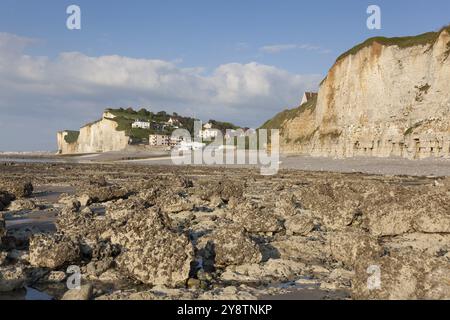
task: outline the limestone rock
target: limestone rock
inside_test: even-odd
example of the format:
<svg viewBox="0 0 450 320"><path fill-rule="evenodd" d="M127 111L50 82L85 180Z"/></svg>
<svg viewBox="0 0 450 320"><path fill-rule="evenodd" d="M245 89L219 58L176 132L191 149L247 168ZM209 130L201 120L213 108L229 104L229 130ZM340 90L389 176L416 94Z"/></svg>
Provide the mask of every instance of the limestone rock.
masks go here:
<svg viewBox="0 0 450 320"><path fill-rule="evenodd" d="M383 44L375 40L367 42L358 49L341 56L332 67L320 87L317 98L313 99L300 107L296 115L285 120L281 125L282 136L280 143L281 151L285 153L302 153L315 156L338 157L368 156L383 157L395 156L413 159L450 156L449 113L450 92L446 90L449 79L450 61L448 57L448 44L450 40L450 28L447 27L429 37L435 38L427 44L420 41L413 45L414 38L409 39L410 46L404 47L393 44Z"/></svg>
<svg viewBox="0 0 450 320"><path fill-rule="evenodd" d="M5 191L15 196L15 198L23 198L31 196L33 191L33 186L31 182L30 181L22 180L0 180L0 190Z"/></svg>
<svg viewBox="0 0 450 320"><path fill-rule="evenodd" d="M120 245L122 252L118 257L116 261L120 269L126 272L135 278L146 284L171 286L172 287L184 284L189 277L190 267L194 254L192 245L187 236L173 231L167 226L171 224L163 214L156 210L151 209L143 212L136 212L129 219L125 226L117 229L111 238L111 243Z"/></svg>
<svg viewBox="0 0 450 320"><path fill-rule="evenodd" d="M313 234L307 237L297 236L284 237L269 243L269 249L267 253L268 256L274 258L279 258L287 260L301 261L309 264L314 263L322 264L325 261L330 261L331 252L328 240L320 234Z"/></svg>
<svg viewBox="0 0 450 320"><path fill-rule="evenodd" d="M14 201L9 205L8 210L11 211L23 211L27 210L28 211L36 209L37 207L33 200L26 199L19 199Z"/></svg>
<svg viewBox="0 0 450 320"><path fill-rule="evenodd" d="M131 217L135 212L145 211L148 207L143 199L137 198L131 198L126 200L120 199L116 201L106 204L106 215L114 220L118 220L127 219Z"/></svg>
<svg viewBox="0 0 450 320"><path fill-rule="evenodd" d="M88 284L87 285L83 285L78 289L72 289L66 292L61 299L62 300L90 300L92 297L93 292L93 288L92 285Z"/></svg>
<svg viewBox="0 0 450 320"><path fill-rule="evenodd" d="M91 187L81 196L87 196L91 199L91 203L101 203L113 200L124 199L128 198L132 193L125 188L121 188L116 186L109 186L105 187Z"/></svg>
<svg viewBox="0 0 450 320"><path fill-rule="evenodd" d="M310 213L306 212L301 213L293 216L286 219L284 223L286 230L287 235L302 235L304 236L310 233L315 227L314 220Z"/></svg>
<svg viewBox="0 0 450 320"><path fill-rule="evenodd" d="M417 255L425 255L438 257L444 255L448 252L450 252L450 234L433 234L419 233L415 232L395 237L384 241L383 245L386 250L391 251L393 250L396 251L403 249L408 249L416 252Z"/></svg>
<svg viewBox="0 0 450 320"><path fill-rule="evenodd" d="M128 145L129 140L124 131L120 131L116 130L118 123L111 118L116 117L109 112L105 111L101 120L84 126L78 132L62 131L57 133L58 153L63 154L90 153L118 151L124 150ZM75 135L76 139L67 141L66 139L68 135Z"/></svg>
<svg viewBox="0 0 450 320"><path fill-rule="evenodd" d="M4 210L15 198L15 196L9 192L3 191L0 190L0 211Z"/></svg>
<svg viewBox="0 0 450 320"><path fill-rule="evenodd" d="M384 256L377 259L361 260L357 263L355 275L352 285L352 297L356 299L393 299L397 300L416 299L450 299L450 265L447 259L439 258L435 258L424 255L417 255L414 251L404 250L390 252L390 256ZM373 280L379 276L380 282Z"/></svg>
<svg viewBox="0 0 450 320"><path fill-rule="evenodd" d="M80 252L79 245L69 238L60 234L50 235L40 234L32 237L30 241L29 252L30 250L30 264L34 266L43 267L53 269L63 266L63 265L73 263L78 261L80 257Z"/></svg>
<svg viewBox="0 0 450 320"><path fill-rule="evenodd" d="M9 267L0 267L0 292L7 292L22 288L24 285L26 278L25 274L22 268L18 267L11 266Z"/></svg>
<svg viewBox="0 0 450 320"><path fill-rule="evenodd" d="M61 271L51 271L48 276L47 279L51 282L61 282L65 280L66 279L66 275L65 272Z"/></svg>
<svg viewBox="0 0 450 320"><path fill-rule="evenodd" d="M229 226L224 226L215 231L212 236L212 240L209 244L214 256L214 263L216 267L225 267L231 265L239 265L247 263L260 263L262 256L258 246L248 235L244 228L237 225L227 225Z"/></svg>
<svg viewBox="0 0 450 320"><path fill-rule="evenodd" d="M258 205L250 203L244 203L244 204L237 206L237 208L233 210L232 217L233 221L242 226L250 233L276 233L282 231L284 227L281 220L275 215L267 210L264 210L258 207Z"/></svg>
<svg viewBox="0 0 450 320"><path fill-rule="evenodd" d="M296 197L295 195L291 194L286 195L282 194L276 201L274 213L279 216L283 218L288 218L298 214L300 209L302 208L302 207L299 201Z"/></svg>
<svg viewBox="0 0 450 320"><path fill-rule="evenodd" d="M364 232L349 230L339 232L334 232L329 235L329 245L331 254L334 259L343 263L347 266L352 268L357 260L366 259L379 256L382 254L382 249L379 245L377 239Z"/></svg>
<svg viewBox="0 0 450 320"><path fill-rule="evenodd" d="M81 205L80 201L78 201L77 197L72 195L63 194L58 201L58 203L62 205L66 208L74 211L78 211L80 209Z"/></svg>
<svg viewBox="0 0 450 320"><path fill-rule="evenodd" d="M79 202L82 207L85 207L91 204L93 202L88 194L82 194L81 196L77 197L77 201Z"/></svg>
<svg viewBox="0 0 450 320"><path fill-rule="evenodd" d="M6 236L6 227L5 220L3 218L2 214L0 214L0 245L1 243L1 239L5 234Z"/></svg>
<svg viewBox="0 0 450 320"><path fill-rule="evenodd" d="M221 276L221 281L233 281L247 283L253 283L270 282L274 281L281 282L292 281L300 275L306 270L306 265L303 263L286 260L275 259L271 259L263 264L245 264L238 266L227 267L225 271Z"/></svg>

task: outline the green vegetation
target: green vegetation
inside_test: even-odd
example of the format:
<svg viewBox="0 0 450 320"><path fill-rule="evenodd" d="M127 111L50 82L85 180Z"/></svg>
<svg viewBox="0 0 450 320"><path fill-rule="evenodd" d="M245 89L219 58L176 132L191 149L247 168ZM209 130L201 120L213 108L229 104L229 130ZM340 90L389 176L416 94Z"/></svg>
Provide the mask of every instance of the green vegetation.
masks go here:
<svg viewBox="0 0 450 320"><path fill-rule="evenodd" d="M364 48L371 46L375 42L385 46L397 46L400 48L408 48L414 46L422 46L431 45L435 43L439 36L442 31L447 30L450 34L450 25L445 27L444 27L438 32L430 32L415 36L401 37L388 38L384 37L373 37L358 45L349 50L337 58L337 62L341 60L350 55L354 55Z"/></svg>
<svg viewBox="0 0 450 320"><path fill-rule="evenodd" d="M302 143L310 141L319 129L320 128L316 128L314 131L309 134L305 136L302 136L296 139L295 142L297 144L302 144Z"/></svg>
<svg viewBox="0 0 450 320"><path fill-rule="evenodd" d="M424 85L423 85L419 87L419 86L415 88L418 88L420 92L424 92L426 95L428 92L428 91L431 87L428 83Z"/></svg>
<svg viewBox="0 0 450 320"><path fill-rule="evenodd" d="M187 130L193 134L194 130L194 122L199 119L181 116L176 113L170 114L164 111L154 113L143 108L137 111L131 108L126 109L122 108L117 109L106 109L105 111L110 113L115 117L108 119L114 121L118 124L116 131L125 131L126 135L138 141L140 140L147 139L150 134L158 134L171 135L176 128L175 126L179 126L179 127ZM218 129L224 132L228 129L238 129L238 127L228 122L221 122L214 120L210 120L213 128ZM141 120L151 122L153 126L149 129L132 128L132 124L137 120ZM178 121L178 125L172 126L166 124L171 119Z"/></svg>
<svg viewBox="0 0 450 320"><path fill-rule="evenodd" d="M282 129L284 123L295 118L299 116L306 111L314 111L316 107L317 103L317 96L309 101L298 107L293 109L287 109L281 112L276 115L271 119L265 122L260 128L263 129Z"/></svg>
<svg viewBox="0 0 450 320"><path fill-rule="evenodd" d="M450 55L450 41L449 41L446 46L446 51L444 53L444 61L446 61Z"/></svg>
<svg viewBox="0 0 450 320"><path fill-rule="evenodd" d="M428 83L427 84L420 86L415 86L416 89L418 89L418 91L415 98L416 102L422 102L424 98L423 96L427 94L428 94L428 92L431 87Z"/></svg>
<svg viewBox="0 0 450 320"><path fill-rule="evenodd" d="M221 122L214 120L210 120L207 122L211 124L213 129L217 129L224 133L225 133L227 129L238 130L240 127L234 125L234 124L227 122Z"/></svg>
<svg viewBox="0 0 450 320"><path fill-rule="evenodd" d="M423 121L420 121L416 123L409 128L404 132L404 136L406 136L411 135L414 131L416 129L422 125L423 123Z"/></svg>
<svg viewBox="0 0 450 320"><path fill-rule="evenodd" d="M68 144L77 142L80 132L78 131L66 131L67 133L64 137L64 139Z"/></svg>
<svg viewBox="0 0 450 320"><path fill-rule="evenodd" d="M329 139L334 140L338 139L342 134L342 131L338 130L339 129L335 129L333 130L325 133L321 133L319 138L322 140L329 138Z"/></svg>

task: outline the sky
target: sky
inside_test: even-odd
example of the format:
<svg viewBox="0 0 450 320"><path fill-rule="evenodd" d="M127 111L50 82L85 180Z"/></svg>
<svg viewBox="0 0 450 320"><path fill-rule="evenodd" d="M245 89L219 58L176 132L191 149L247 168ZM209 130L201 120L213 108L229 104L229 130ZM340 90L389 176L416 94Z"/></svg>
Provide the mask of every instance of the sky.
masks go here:
<svg viewBox="0 0 450 320"><path fill-rule="evenodd" d="M312 1L290 0L137 0L130 1L114 0L43 0L37 1L15 0L0 0L0 151L56 151L56 132L65 129L77 129L86 123L100 118L103 110L108 107L145 107L153 111L163 110L199 118L204 121L211 119L229 121L241 126L257 127L280 111L297 106L304 91L317 90L318 85L339 55L369 37L413 35L436 30L450 22L450 0L413 1L409 0L318 0ZM67 7L74 4L81 8L81 30L70 30L66 28ZM369 15L366 11L369 5L378 5L381 10L381 30L369 30L365 24Z"/></svg>

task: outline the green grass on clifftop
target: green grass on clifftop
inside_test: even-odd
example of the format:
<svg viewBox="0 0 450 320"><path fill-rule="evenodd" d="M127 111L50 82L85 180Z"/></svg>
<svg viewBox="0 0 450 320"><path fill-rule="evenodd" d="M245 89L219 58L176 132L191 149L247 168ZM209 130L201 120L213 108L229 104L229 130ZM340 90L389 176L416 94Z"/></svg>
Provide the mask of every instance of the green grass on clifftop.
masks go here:
<svg viewBox="0 0 450 320"><path fill-rule="evenodd" d="M67 133L64 137L64 139L68 144L77 142L80 132L78 131L66 131Z"/></svg>
<svg viewBox="0 0 450 320"><path fill-rule="evenodd" d="M315 110L317 102L317 96L311 100L296 108L292 109L287 109L281 112L276 115L271 119L265 122L259 129L282 129L284 123L297 117L307 110Z"/></svg>
<svg viewBox="0 0 450 320"><path fill-rule="evenodd" d="M422 46L434 44L439 37L440 34L445 30L450 33L450 25L442 28L439 32L430 32L422 34L416 36L398 37L389 38L385 37L376 37L370 38L339 56L336 61L339 61L350 55L354 55L364 48L371 46L375 42L385 46L397 46L400 48L405 48L422 45Z"/></svg>

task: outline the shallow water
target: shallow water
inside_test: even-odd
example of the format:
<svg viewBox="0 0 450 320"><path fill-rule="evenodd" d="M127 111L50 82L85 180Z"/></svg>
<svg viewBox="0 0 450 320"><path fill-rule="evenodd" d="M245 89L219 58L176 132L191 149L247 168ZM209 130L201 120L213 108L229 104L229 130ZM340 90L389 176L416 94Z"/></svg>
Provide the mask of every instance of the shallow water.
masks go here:
<svg viewBox="0 0 450 320"><path fill-rule="evenodd" d="M47 158L1 158L0 156L0 162L13 163L63 163L68 161L66 161L61 159Z"/></svg>
<svg viewBox="0 0 450 320"><path fill-rule="evenodd" d="M41 292L37 290L30 287L25 287L25 288L11 292L5 293L0 293L0 300L53 300L53 297L43 292Z"/></svg>

